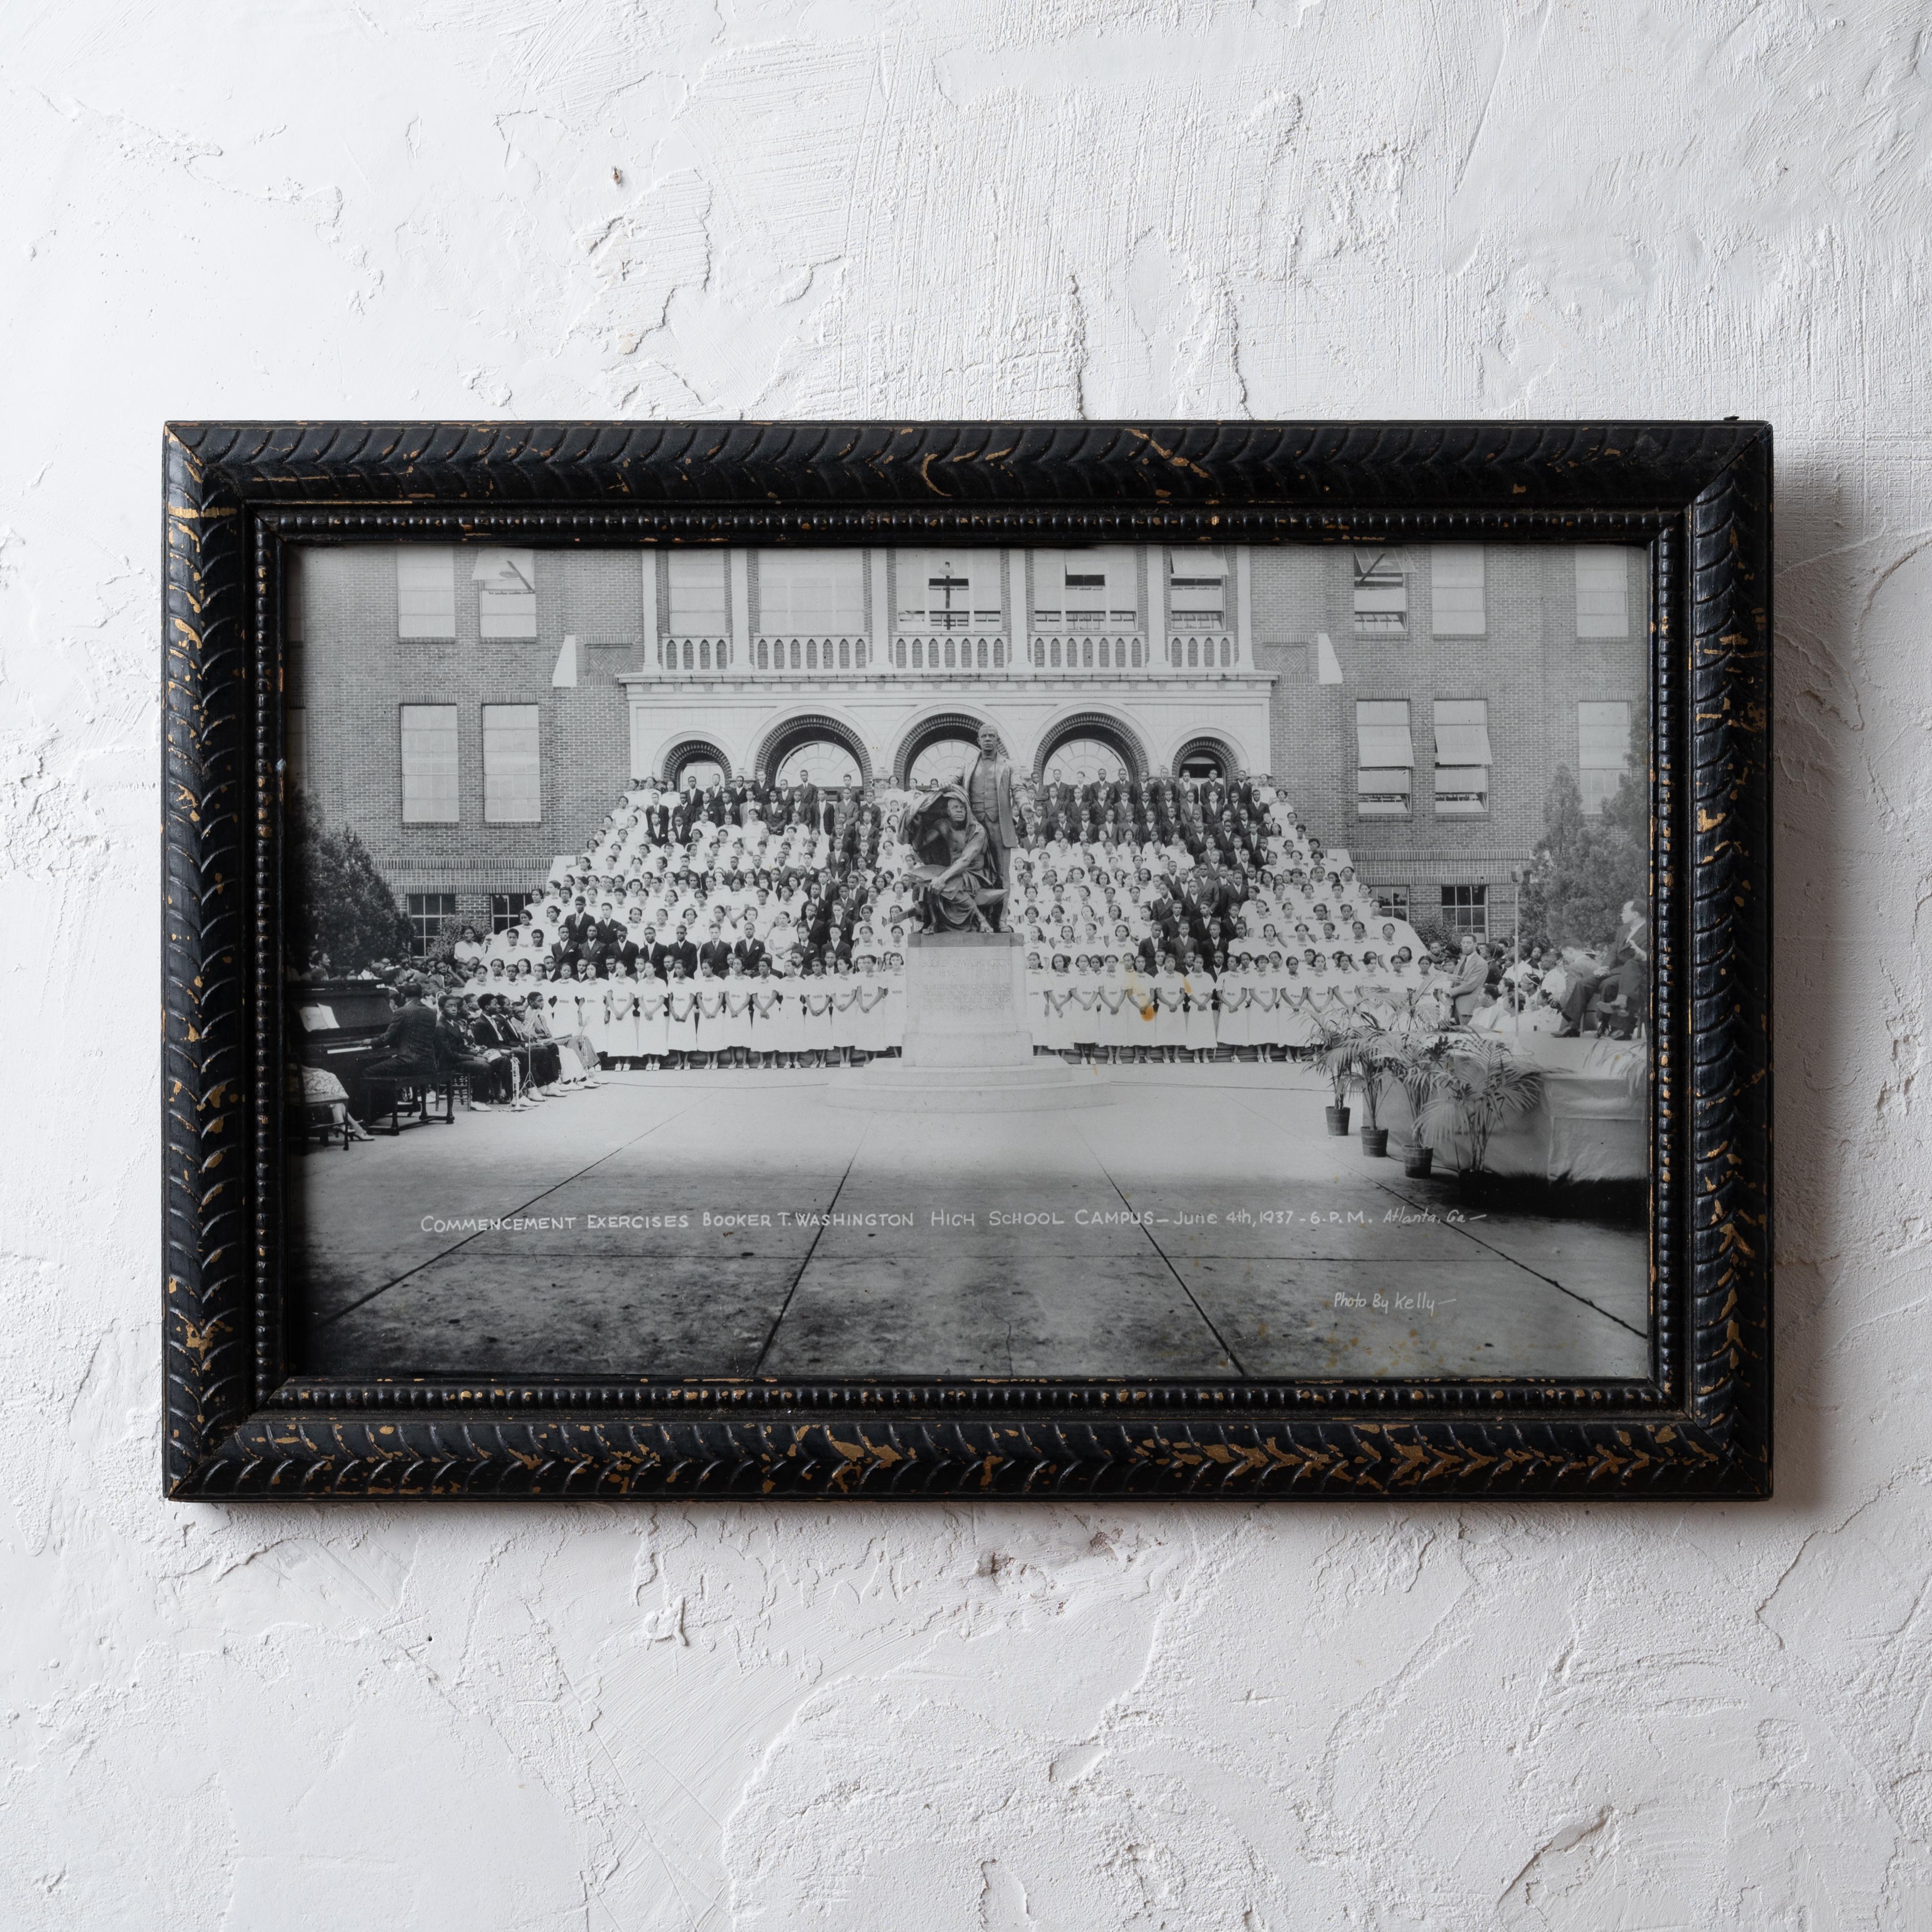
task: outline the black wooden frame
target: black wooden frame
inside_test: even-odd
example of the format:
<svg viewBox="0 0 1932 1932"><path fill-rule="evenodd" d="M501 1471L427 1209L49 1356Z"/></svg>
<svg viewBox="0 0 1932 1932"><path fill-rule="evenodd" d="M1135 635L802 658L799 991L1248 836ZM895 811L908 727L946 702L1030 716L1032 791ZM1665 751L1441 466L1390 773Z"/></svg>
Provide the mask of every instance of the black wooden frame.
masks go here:
<svg viewBox="0 0 1932 1932"><path fill-rule="evenodd" d="M1771 436L1765 424L1724 423L172 424L165 432L163 1100L166 1493L197 1499L443 1496L1761 1496L1769 1493L1771 1430L1769 804ZM298 1380L286 1373L281 1274L280 588L288 542L488 536L542 545L646 539L735 543L1608 540L1648 544L1652 566L1655 1125L1652 1218L1653 1372L1646 1380L1142 1384L983 1381L818 1386L752 1381L389 1380L364 1388Z"/></svg>

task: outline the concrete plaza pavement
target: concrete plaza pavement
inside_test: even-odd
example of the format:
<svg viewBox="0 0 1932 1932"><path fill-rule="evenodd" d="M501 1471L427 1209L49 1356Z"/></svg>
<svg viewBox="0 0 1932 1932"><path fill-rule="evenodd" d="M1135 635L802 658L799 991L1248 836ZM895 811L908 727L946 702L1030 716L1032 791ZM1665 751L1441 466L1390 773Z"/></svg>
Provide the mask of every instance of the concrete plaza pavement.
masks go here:
<svg viewBox="0 0 1932 1932"><path fill-rule="evenodd" d="M808 1378L956 1377L1640 1376L1648 1366L1648 1281L1641 1228L1498 1204L1460 1217L1452 1184L1405 1180L1398 1160L1365 1158L1358 1138L1326 1134L1323 1087L1305 1068L1242 1064L1102 1070L1112 1102L1075 1112L940 1115L863 1112L827 1104L825 1076L804 1071L626 1073L522 1114L481 1111L352 1148L295 1155L290 1258L304 1310L304 1370L330 1376L518 1373Z"/></svg>

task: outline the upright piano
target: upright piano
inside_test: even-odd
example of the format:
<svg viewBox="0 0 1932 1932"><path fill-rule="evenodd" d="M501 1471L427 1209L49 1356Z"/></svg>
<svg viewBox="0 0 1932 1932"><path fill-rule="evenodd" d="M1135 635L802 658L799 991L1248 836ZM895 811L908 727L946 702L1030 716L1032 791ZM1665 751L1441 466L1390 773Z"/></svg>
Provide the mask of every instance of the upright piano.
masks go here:
<svg viewBox="0 0 1932 1932"><path fill-rule="evenodd" d="M394 1017L387 985L376 980L332 980L289 986L285 991L290 1054L296 1064L324 1069L334 1074L349 1092L354 1111L362 1115L361 1068L377 1052L381 1039Z"/></svg>

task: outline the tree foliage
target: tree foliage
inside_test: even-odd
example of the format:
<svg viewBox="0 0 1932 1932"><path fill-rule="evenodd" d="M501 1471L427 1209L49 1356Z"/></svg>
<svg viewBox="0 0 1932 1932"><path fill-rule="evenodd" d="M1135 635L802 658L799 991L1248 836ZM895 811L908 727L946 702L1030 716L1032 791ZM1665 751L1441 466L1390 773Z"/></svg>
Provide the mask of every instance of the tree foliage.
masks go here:
<svg viewBox="0 0 1932 1932"><path fill-rule="evenodd" d="M1544 946L1594 946L1606 943L1616 935L1622 904L1630 900L1648 904L1649 851L1647 799L1641 778L1627 772L1597 818L1586 818L1577 782L1567 766L1557 768L1544 803L1544 832L1526 874L1520 900L1522 943L1526 949Z"/></svg>
<svg viewBox="0 0 1932 1932"><path fill-rule="evenodd" d="M320 826L298 803L292 803L286 815L286 884L292 961L307 966L326 954L330 971L338 975L352 974L407 958L410 924L366 848L354 830Z"/></svg>

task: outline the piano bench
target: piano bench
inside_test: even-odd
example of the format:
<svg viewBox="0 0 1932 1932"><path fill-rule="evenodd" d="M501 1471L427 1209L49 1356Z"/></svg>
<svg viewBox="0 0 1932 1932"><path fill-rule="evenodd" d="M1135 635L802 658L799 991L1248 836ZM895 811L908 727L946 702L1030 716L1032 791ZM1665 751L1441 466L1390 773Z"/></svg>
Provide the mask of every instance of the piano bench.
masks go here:
<svg viewBox="0 0 1932 1932"><path fill-rule="evenodd" d="M291 1101L287 1110L287 1127L290 1138L304 1141L317 1136L326 1146L339 1135L343 1150L348 1150L352 1138L347 1122L347 1110L345 1106L340 1123L333 1117L335 1106L342 1103L302 1100Z"/></svg>
<svg viewBox="0 0 1932 1932"><path fill-rule="evenodd" d="M364 1084L368 1110L368 1124L372 1129L386 1114L391 1138L399 1135L401 1114L413 1111L419 1124L454 1124L455 1079L452 1075L428 1076L375 1074L364 1076ZM443 1110L440 1115L431 1112L432 1106L440 1100Z"/></svg>

